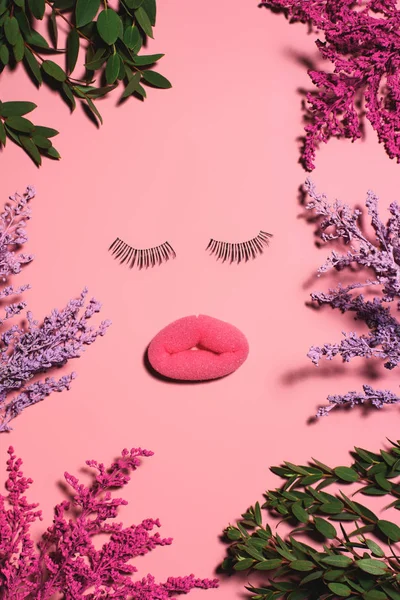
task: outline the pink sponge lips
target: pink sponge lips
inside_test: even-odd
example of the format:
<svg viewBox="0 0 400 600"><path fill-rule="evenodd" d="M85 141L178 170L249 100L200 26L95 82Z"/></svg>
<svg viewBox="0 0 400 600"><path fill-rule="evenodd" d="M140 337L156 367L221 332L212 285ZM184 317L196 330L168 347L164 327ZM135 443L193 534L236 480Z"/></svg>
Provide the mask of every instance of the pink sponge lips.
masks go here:
<svg viewBox="0 0 400 600"><path fill-rule="evenodd" d="M249 346L246 337L239 329L223 321L204 315L184 317L173 322L159 332L153 339L148 348L148 359L152 367L160 374L170 379L185 381L205 381L223 377L233 372L241 366L248 356Z"/></svg>

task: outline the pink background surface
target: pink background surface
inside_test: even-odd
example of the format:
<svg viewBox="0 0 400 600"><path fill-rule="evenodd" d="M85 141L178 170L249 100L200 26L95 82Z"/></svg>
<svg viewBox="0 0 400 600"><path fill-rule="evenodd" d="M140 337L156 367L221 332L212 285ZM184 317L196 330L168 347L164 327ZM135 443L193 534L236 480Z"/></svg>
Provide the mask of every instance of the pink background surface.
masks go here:
<svg viewBox="0 0 400 600"><path fill-rule="evenodd" d="M40 171L11 143L1 158L1 190L3 199L32 182L37 188L28 248L37 258L18 280L32 282L28 303L38 319L86 286L103 302L102 318L111 318L114 326L80 359L69 366L79 373L70 392L53 396L20 416L11 435L1 437L1 474L9 442L23 459L26 473L34 479L29 498L40 502L47 526L55 503L62 498L56 484L66 468L75 474L88 457L108 462L124 447L143 446L156 452L135 475L125 494L130 503L120 515L126 524L151 516L161 518L163 535L174 537L174 544L138 561L141 575L151 571L160 578L194 572L201 577L211 577L225 550L218 537L224 527L277 482L267 468L284 460L305 461L311 456L344 464L353 445L377 447L388 437L398 439L397 407L363 416L357 409L351 414L338 412L310 427L306 421L328 394L360 388L368 379L362 361L343 368L339 362L315 369L305 356L310 345L339 339L341 330L352 327L351 322L329 311L321 315L304 306L312 290L328 287L328 282L311 278L328 252L315 249L311 227L301 220L296 191L306 175L299 165L296 137L302 133L299 87L309 86L305 68L296 61L295 52L316 56L313 40L302 26L289 26L283 18L258 9L255 2L235 3L226 0L202 5L178 0L160 3L156 39L150 49L167 53L159 68L175 85L171 91L150 90L144 105L132 99L116 109L116 97L99 103L106 123L98 132L79 108L71 118L66 107L44 89L37 92L21 72L2 78L2 100L27 99L38 102L35 120L61 130L57 145L63 157L61 163L46 161ZM224 380L189 386L154 380L142 364L143 353L152 336L174 319L201 312L230 322L244 332L250 343L250 356L242 368ZM398 198L400 167L389 160L368 127L366 142L353 144L334 141L320 151L313 179L321 190L355 204L363 202L368 187L379 193L383 206ZM177 259L151 271L130 271L112 260L106 249L117 235L137 247L148 247L168 240L177 252ZM204 251L210 237L239 242L255 236L261 228L275 234L269 250L252 263L238 266L220 265ZM235 578L208 592L194 591L190 597L223 599L241 598L243 580ZM397 389L398 372L387 373L379 383Z"/></svg>

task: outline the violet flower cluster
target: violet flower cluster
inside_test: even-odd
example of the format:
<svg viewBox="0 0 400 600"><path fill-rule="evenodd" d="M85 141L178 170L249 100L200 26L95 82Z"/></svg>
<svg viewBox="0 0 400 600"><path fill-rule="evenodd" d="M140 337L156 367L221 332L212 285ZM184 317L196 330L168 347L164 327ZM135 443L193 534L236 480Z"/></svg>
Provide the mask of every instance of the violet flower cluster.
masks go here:
<svg viewBox="0 0 400 600"><path fill-rule="evenodd" d="M326 293L317 291L310 296L320 306L326 305L343 313L354 313L355 320L363 322L366 326L368 332L360 334L354 331L343 334L343 338L340 342L311 347L308 356L316 366L322 358L330 360L339 355L345 363L355 358L377 358L383 360L385 369L393 369L400 364L400 323L396 315L400 309L400 206L394 201L389 208L390 217L385 225L378 215L378 198L370 190L367 195L366 205L373 232L373 241L367 236L360 224L361 211L337 201L331 206L325 196L317 193L312 182L307 179L305 188L310 198L306 208L314 213L319 220L319 236L324 243L335 243L336 248L319 271L320 275L332 269L340 272L344 270L350 271L355 281L345 286L340 284ZM328 397L330 406L319 409L318 416L327 415L332 408L339 405L353 406L366 403L381 409L383 405L399 402L400 398L388 390L377 391L369 386L364 386L364 393L351 392L343 396L337 395ZM368 299L362 294L356 292L362 288L367 289L374 294L372 299ZM339 253L340 245L347 246L347 252ZM372 277L362 278L365 270Z"/></svg>
<svg viewBox="0 0 400 600"><path fill-rule="evenodd" d="M307 72L317 89L307 94L305 137L301 160L306 169L311 171L314 167L315 154L321 142L328 142L331 137L346 138L354 141L362 136L363 130L362 120L365 114L377 134L379 141L383 143L389 156L400 162L400 8L396 0L262 0L262 6L284 13L291 22L301 22L309 25L311 32L323 34L315 41L321 56L334 65L333 73L311 69Z"/></svg>
<svg viewBox="0 0 400 600"><path fill-rule="evenodd" d="M191 575L183 577L170 577L163 583L158 583L151 574L135 581L132 577L138 570L130 561L148 553L157 547L171 544L172 538L162 538L158 532L152 532L161 525L157 519L146 519L139 524L126 527L120 522L115 521L119 507L128 504L124 499L112 497L112 490L125 487L130 479L130 474L139 467L141 457L151 456L152 452L140 449L123 450L121 456L114 461L108 470L102 463L92 460L85 462L94 472L93 482L87 487L74 476L65 472L65 480L73 491L72 500L62 502L55 507L53 524L45 531L36 549L30 533L32 524L41 518L41 511L37 510L38 505L29 503L25 495L32 481L24 476L21 470L22 461L15 456L14 451L10 446L7 465L8 477L6 484L7 496L0 495L0 600L49 600L56 595L59 599L90 600L165 600L178 594L186 593L195 588L210 589L218 586L217 580L199 579ZM100 546L98 536L108 538Z"/></svg>
<svg viewBox="0 0 400 600"><path fill-rule="evenodd" d="M7 328L5 323L18 315L25 309L26 303L20 297L30 286L26 284L15 288L10 282L10 278L21 272L23 266L32 261L33 256L19 252L20 248L27 240L26 225L31 216L29 203L36 193L33 187L28 187L23 195L16 194L9 199L0 215L0 286L0 302L5 303L4 313L0 319L1 332L0 337L0 433L11 430L10 422L26 408L41 401L51 393L68 389L75 374L71 373L58 379L49 377L38 381L37 377L55 367L62 367L72 358L79 357L85 346L92 344L98 336L103 336L110 322L104 320L97 329L90 325L92 316L100 311L101 305L94 299L86 302L87 290L85 289L77 299L72 299L63 310L55 310L40 323L34 320L31 313L27 312L26 323L14 324Z"/></svg>

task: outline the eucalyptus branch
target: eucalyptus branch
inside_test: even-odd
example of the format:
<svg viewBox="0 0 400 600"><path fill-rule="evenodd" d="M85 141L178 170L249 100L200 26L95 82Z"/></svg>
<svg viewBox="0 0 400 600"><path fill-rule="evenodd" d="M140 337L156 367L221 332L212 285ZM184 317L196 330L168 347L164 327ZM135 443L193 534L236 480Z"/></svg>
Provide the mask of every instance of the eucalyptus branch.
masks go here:
<svg viewBox="0 0 400 600"><path fill-rule="evenodd" d="M227 527L225 534L230 544L227 557L223 563L222 568L232 572L250 570L256 572L269 571L267 583L246 586L253 600L272 600L280 598L291 600L342 598L370 600L400 600L400 558L392 546L400 540L400 528L396 523L379 518L374 512L354 499L354 495L391 497L393 501L386 508L400 509L400 442L390 442L391 448L377 453L356 447L352 454L355 462L350 466L331 467L315 459L303 466L287 462L270 470L286 481L278 489L266 491L263 505L258 502L247 510L236 524ZM263 525L262 509L291 525L290 533L284 538L273 532L269 524ZM346 495L338 486L357 486L351 495ZM335 485L335 492L329 494L325 489ZM295 538L301 534L301 541Z"/></svg>
<svg viewBox="0 0 400 600"><path fill-rule="evenodd" d="M145 86L164 89L171 87L170 81L152 68L165 55L161 54L145 55L139 54L148 37L153 37L153 28L156 22L156 0L124 0L116 11L100 0L0 0L0 73L22 62L27 73L39 88L43 83L56 90L74 112L77 101L84 102L98 123L102 123L102 118L95 102L122 85L121 100L133 96L143 101L146 97ZM37 106L28 102L10 102L0 105L0 149L9 140L18 145L40 166L42 156L58 159L60 155L53 146L49 135L38 134L37 126L24 116ZM59 17L69 29L65 49L58 49ZM80 49L84 52L85 77L76 79L72 76L77 66ZM37 21L48 20L51 41L47 40L35 29ZM64 56L65 66L50 59L49 55ZM53 136L57 134L56 130L47 128Z"/></svg>

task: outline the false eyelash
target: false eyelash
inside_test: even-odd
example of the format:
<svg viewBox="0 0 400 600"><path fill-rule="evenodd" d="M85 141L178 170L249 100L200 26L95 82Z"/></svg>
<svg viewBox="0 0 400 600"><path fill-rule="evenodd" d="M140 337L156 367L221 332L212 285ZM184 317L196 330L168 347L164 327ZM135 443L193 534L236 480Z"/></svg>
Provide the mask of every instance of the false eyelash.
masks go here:
<svg viewBox="0 0 400 600"><path fill-rule="evenodd" d="M114 258L122 264L126 263L131 269L135 266L140 270L144 268L154 267L156 264L160 265L164 262L176 257L176 253L170 244L166 242L158 246L147 249L135 249L119 238L116 239L109 248Z"/></svg>
<svg viewBox="0 0 400 600"><path fill-rule="evenodd" d="M211 239L206 249L209 250L210 254L216 256L218 260L233 262L239 263L243 261L247 262L251 258L255 259L258 254L262 254L265 247L269 246L269 242L272 234L262 231L260 231L258 235L252 239L241 243L228 243Z"/></svg>

